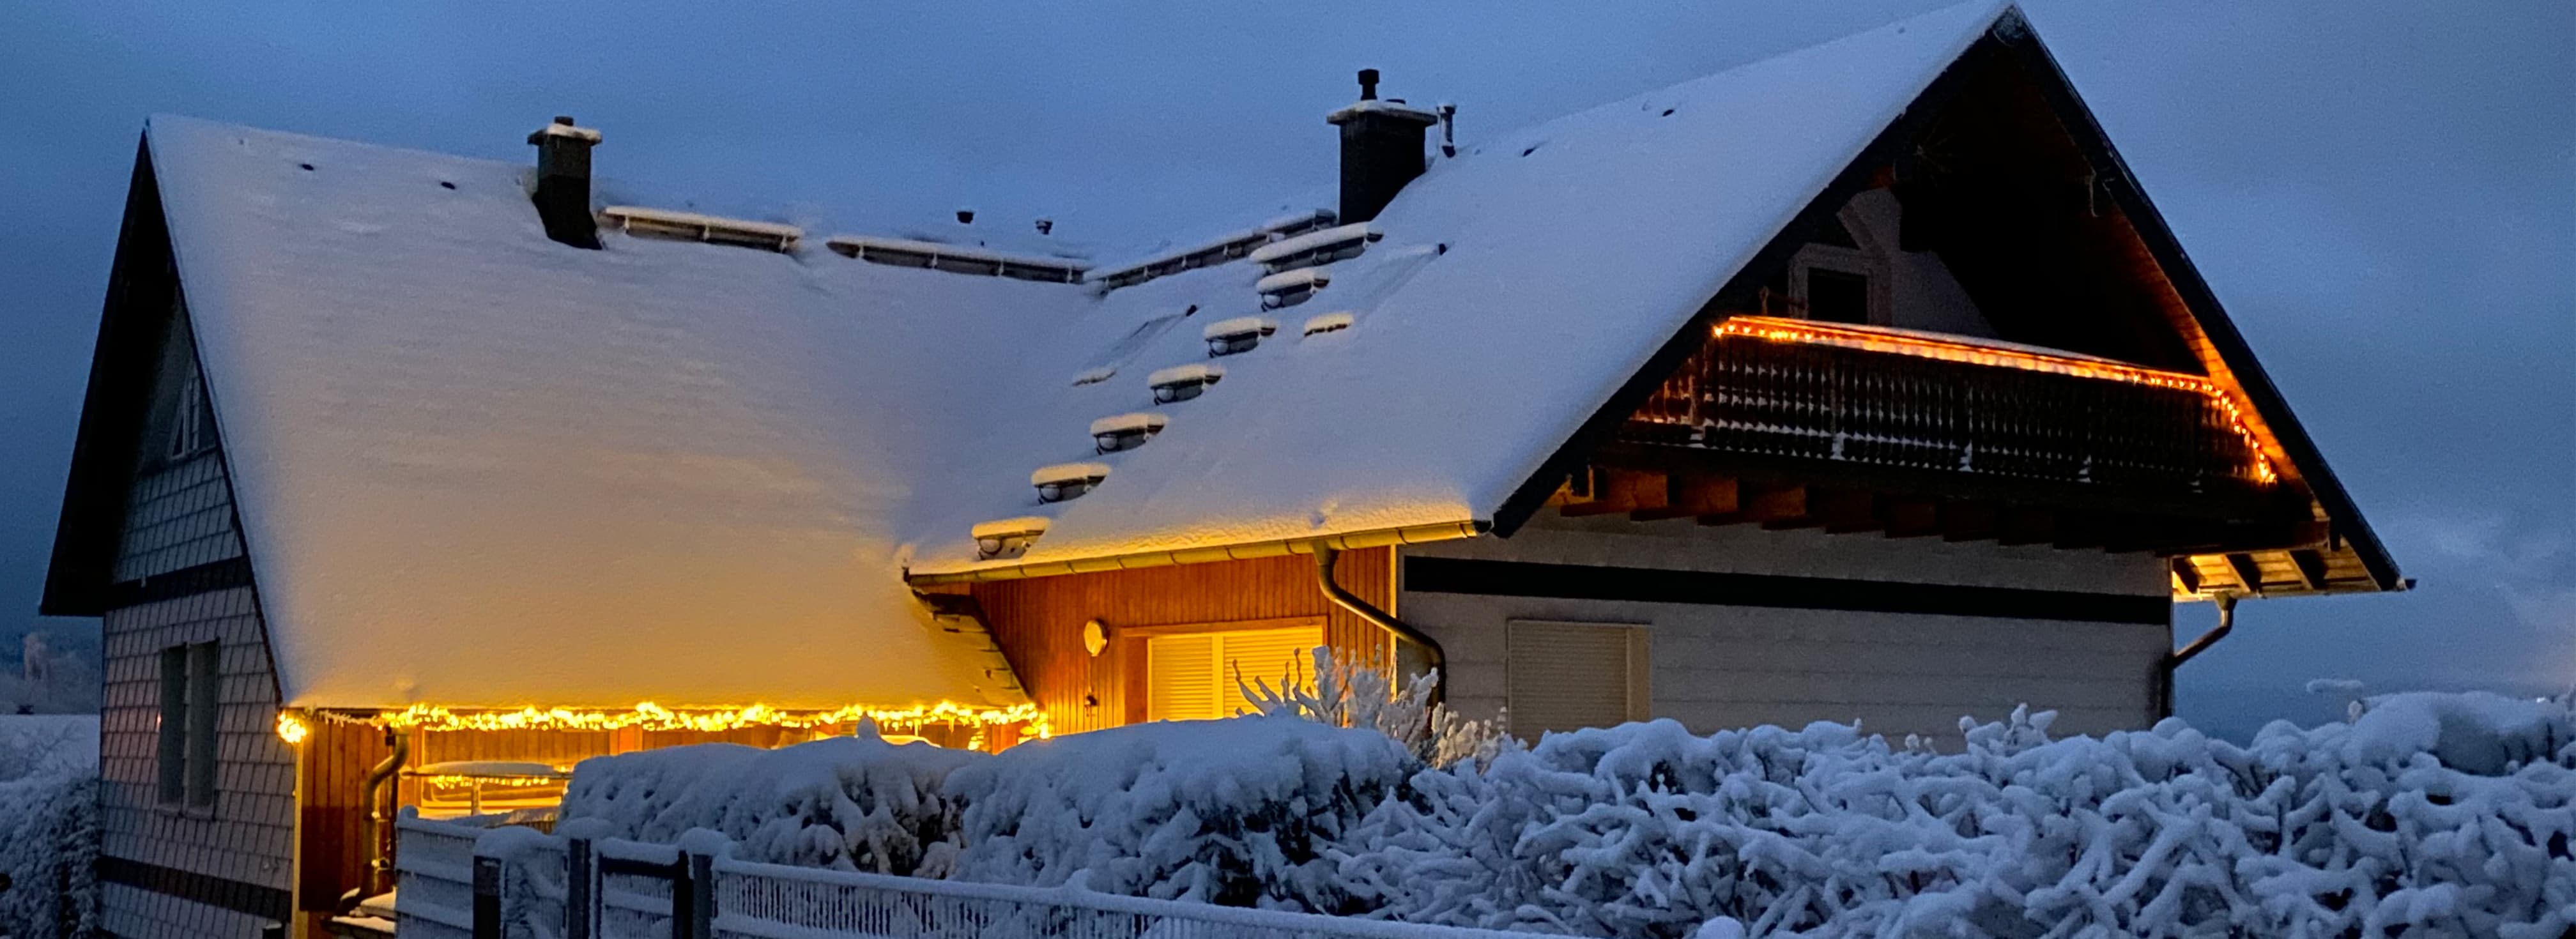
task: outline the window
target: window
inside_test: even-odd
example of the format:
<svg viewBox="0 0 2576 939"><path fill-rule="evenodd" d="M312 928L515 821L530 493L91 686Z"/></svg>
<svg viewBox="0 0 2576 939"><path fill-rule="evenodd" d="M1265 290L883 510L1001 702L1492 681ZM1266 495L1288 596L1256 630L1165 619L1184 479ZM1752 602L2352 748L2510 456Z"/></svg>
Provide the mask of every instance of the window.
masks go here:
<svg viewBox="0 0 2576 939"><path fill-rule="evenodd" d="M1870 323L1870 283L1867 275L1816 267L1806 270L1809 318L1818 321L1855 324Z"/></svg>
<svg viewBox="0 0 2576 939"><path fill-rule="evenodd" d="M1289 683L1311 683L1312 649L1324 644L1323 626L1319 625L1265 630L1197 632L1149 637L1146 642L1148 686L1146 718L1150 720L1188 720L1220 718L1254 709L1240 688L1259 680L1275 690Z"/></svg>
<svg viewBox="0 0 2576 939"><path fill-rule="evenodd" d="M219 642L207 642L163 648L161 655L161 691L158 748L158 795L160 803L203 808L213 805L217 778L217 719L220 705Z"/></svg>
<svg viewBox="0 0 2576 939"><path fill-rule="evenodd" d="M174 402L168 457L174 460L192 455L206 448L211 435L207 433L209 423L200 376L192 369L180 386L178 399Z"/></svg>
<svg viewBox="0 0 2576 939"><path fill-rule="evenodd" d="M1647 631L1641 626L1513 620L1506 624L1506 716L1511 733L1531 741L1545 732L1611 725L1648 718L1650 710L1646 655Z"/></svg>

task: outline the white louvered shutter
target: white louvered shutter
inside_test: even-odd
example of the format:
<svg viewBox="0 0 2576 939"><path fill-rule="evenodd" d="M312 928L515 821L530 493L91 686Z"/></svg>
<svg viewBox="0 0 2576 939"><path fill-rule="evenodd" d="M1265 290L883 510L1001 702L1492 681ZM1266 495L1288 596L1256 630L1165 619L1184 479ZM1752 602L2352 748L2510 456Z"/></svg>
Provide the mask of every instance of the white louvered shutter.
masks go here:
<svg viewBox="0 0 2576 939"><path fill-rule="evenodd" d="M1324 642L1322 628L1291 629L1219 634L1224 668L1220 683L1222 698L1218 717L1253 712L1255 708L1241 690L1245 686L1261 680L1275 693L1288 684L1312 685L1312 650Z"/></svg>
<svg viewBox="0 0 2576 939"><path fill-rule="evenodd" d="M1148 641L1148 667L1149 687L1147 716L1149 720L1193 720L1216 716L1217 680L1214 635L1154 637Z"/></svg>
<svg viewBox="0 0 2576 939"><path fill-rule="evenodd" d="M1630 626L1552 623L1513 621L1506 625L1506 714L1512 734L1534 741L1542 732L1615 725L1643 716L1641 669L1642 629Z"/></svg>
<svg viewBox="0 0 2576 939"><path fill-rule="evenodd" d="M1196 633L1148 639L1148 720L1189 720L1217 718L1254 710L1237 681L1265 680L1275 692L1286 682L1312 683L1312 649L1325 641L1321 626L1271 630Z"/></svg>

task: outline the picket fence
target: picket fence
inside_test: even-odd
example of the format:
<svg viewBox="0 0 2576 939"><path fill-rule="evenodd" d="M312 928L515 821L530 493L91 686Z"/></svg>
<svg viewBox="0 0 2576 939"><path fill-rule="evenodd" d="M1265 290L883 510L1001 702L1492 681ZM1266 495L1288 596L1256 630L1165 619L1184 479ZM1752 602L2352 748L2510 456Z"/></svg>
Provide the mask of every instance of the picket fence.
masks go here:
<svg viewBox="0 0 2576 939"><path fill-rule="evenodd" d="M695 854L670 845L573 838L526 829L506 830L485 823L405 818L397 822L398 936L408 939L812 939L847 936L907 939L1528 939L1527 934L1409 924L1099 894L1086 891L923 879L737 861L721 849Z"/></svg>

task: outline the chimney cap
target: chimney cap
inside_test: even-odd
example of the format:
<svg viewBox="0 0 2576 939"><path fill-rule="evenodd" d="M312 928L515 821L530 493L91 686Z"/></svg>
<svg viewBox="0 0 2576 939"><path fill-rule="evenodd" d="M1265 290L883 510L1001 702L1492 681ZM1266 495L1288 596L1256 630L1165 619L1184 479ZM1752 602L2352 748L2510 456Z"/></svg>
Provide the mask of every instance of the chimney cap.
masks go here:
<svg viewBox="0 0 2576 939"><path fill-rule="evenodd" d="M570 115L557 115L545 126L529 135L528 142L533 145L543 143L548 138L568 138L589 144L596 144L602 139L599 130L578 126Z"/></svg>
<svg viewBox="0 0 2576 939"><path fill-rule="evenodd" d="M1376 100L1376 87L1380 80L1379 70L1372 68L1359 69L1357 79L1361 89L1360 100Z"/></svg>

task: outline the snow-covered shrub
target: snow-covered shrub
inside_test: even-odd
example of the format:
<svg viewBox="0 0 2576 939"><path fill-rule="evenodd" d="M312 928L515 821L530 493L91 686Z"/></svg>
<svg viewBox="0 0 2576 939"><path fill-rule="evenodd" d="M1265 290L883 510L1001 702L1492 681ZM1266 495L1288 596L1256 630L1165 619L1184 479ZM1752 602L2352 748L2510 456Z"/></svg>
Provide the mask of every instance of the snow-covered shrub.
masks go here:
<svg viewBox="0 0 2576 939"><path fill-rule="evenodd" d="M983 755L917 743L894 745L877 738L872 730L855 737L830 738L769 751L735 744L703 744L588 759L577 765L561 809L565 821L597 820L606 836L670 844L692 829L710 829L735 841L737 856L750 860L895 874L943 873L958 807L941 786L951 772Z"/></svg>
<svg viewBox="0 0 2576 939"><path fill-rule="evenodd" d="M41 939L91 935L96 907L95 867L98 839L95 816L96 776L86 767L68 771L55 766L48 753L24 752L50 743L15 741L0 747L0 761L11 767L36 770L0 777L0 822L8 831L0 840L0 874L8 877L9 889L0 892L0 935L21 939Z"/></svg>
<svg viewBox="0 0 2576 939"><path fill-rule="evenodd" d="M1440 682L1437 669L1414 677L1399 695L1387 676L1369 667L1337 663L1329 646L1313 649L1314 684L1290 683L1275 690L1258 677L1246 685L1238 673L1237 683L1258 714L1300 718L1340 727L1374 728L1404 746L1416 759L1432 766L1447 766L1463 759L1474 759L1481 768L1503 751L1519 748L1519 741L1507 733L1501 720L1470 721L1431 699Z"/></svg>
<svg viewBox="0 0 2576 939"><path fill-rule="evenodd" d="M1333 853L1345 885L1378 918L1609 936L1685 937L1720 915L1742 920L1754 935L2142 935L2377 936L2396 926L2436 935L2559 938L2576 918L2576 726L2566 702L2516 702L2489 696L2422 695L2380 699L2360 722L2303 730L2277 723L2243 749L2167 720L2151 731L2049 741L2047 712L1980 726L1964 721L1966 751L1944 755L1826 724L1693 735L1670 720L1550 735L1526 752L1502 754L1485 773L1464 764L1415 776L1412 799L1385 803Z"/></svg>
<svg viewBox="0 0 2576 939"><path fill-rule="evenodd" d="M1362 818L1392 798L1421 764L1384 733L1284 717L1247 716L1221 720L1141 724L1026 743L960 769L947 779L947 793L965 804L957 878L1045 886L1067 885L1126 895L1338 913L1357 911L1326 855Z"/></svg>

